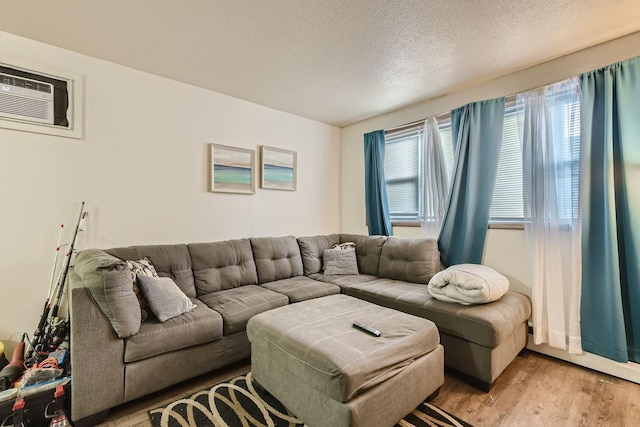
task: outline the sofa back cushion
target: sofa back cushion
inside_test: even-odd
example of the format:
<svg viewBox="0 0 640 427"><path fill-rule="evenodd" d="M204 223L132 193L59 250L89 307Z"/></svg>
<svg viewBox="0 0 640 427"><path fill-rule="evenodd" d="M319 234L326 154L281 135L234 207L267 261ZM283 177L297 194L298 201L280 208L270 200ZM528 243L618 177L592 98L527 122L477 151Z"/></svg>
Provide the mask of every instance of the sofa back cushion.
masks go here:
<svg viewBox="0 0 640 427"><path fill-rule="evenodd" d="M257 270L259 284L267 283L272 281L294 277L303 275L303 265L300 250L295 236L252 238L250 239Z"/></svg>
<svg viewBox="0 0 640 427"><path fill-rule="evenodd" d="M127 265L124 261L98 249L90 249L79 252L74 263L74 272L78 275L96 303L111 324L118 337L125 338L135 334L139 331L141 324L141 314L136 295L133 290L133 284L130 271Z"/></svg>
<svg viewBox="0 0 640 427"><path fill-rule="evenodd" d="M247 238L235 240L207 243L196 243L188 245L192 260L196 287L199 295L205 295L214 292L246 285L255 285L257 281L257 273L250 242Z"/></svg>
<svg viewBox="0 0 640 427"><path fill-rule="evenodd" d="M356 252L358 267L360 274L366 274L375 276L379 276L379 266L382 249L386 239L386 236L374 236L347 234L340 234L340 243L353 242L356 244Z"/></svg>
<svg viewBox="0 0 640 427"><path fill-rule="evenodd" d="M170 277L188 297L195 298L196 293L191 260L187 246L184 244L177 244L175 245L147 245L108 249L104 251L123 260L138 260L142 258L147 257L157 272L160 277Z"/></svg>
<svg viewBox="0 0 640 427"><path fill-rule="evenodd" d="M439 270L439 253L436 240L424 238L413 239L407 238L399 238L389 237L384 244L380 258L379 273L380 277L417 283L427 285L432 276Z"/></svg>
<svg viewBox="0 0 640 427"><path fill-rule="evenodd" d="M323 250L330 249L335 245L340 243L340 237L337 233L332 235L316 236L300 237L297 239L302 259L304 273L305 277L315 273L322 273L323 269Z"/></svg>

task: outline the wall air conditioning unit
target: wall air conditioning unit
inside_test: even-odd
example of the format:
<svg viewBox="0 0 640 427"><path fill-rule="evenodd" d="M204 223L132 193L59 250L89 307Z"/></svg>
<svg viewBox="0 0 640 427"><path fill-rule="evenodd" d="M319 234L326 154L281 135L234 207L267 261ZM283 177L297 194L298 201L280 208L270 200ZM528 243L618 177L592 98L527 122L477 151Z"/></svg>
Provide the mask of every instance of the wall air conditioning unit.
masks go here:
<svg viewBox="0 0 640 427"><path fill-rule="evenodd" d="M84 76L78 72L59 68L50 65L33 62L27 59L7 55L0 51L0 139L5 130L19 131L38 134L79 139L84 139Z"/></svg>
<svg viewBox="0 0 640 427"><path fill-rule="evenodd" d="M8 74L0 73L0 117L17 120L54 125L54 88L52 84L20 77L14 76Z"/></svg>

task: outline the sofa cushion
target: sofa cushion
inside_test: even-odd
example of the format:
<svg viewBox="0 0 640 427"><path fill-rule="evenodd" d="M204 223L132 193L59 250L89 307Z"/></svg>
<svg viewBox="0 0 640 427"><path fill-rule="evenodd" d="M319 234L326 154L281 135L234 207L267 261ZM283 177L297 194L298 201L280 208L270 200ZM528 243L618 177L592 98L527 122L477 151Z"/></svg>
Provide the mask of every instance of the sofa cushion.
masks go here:
<svg viewBox="0 0 640 427"><path fill-rule="evenodd" d="M339 286L314 280L304 276L298 276L293 278L283 279L261 285L270 290L286 295L291 303L334 294L338 294L342 291Z"/></svg>
<svg viewBox="0 0 640 427"><path fill-rule="evenodd" d="M195 307L191 301L179 288L172 279L165 277L154 277L142 275L137 275L139 285L140 285L151 310L161 323L162 322L190 311Z"/></svg>
<svg viewBox="0 0 640 427"><path fill-rule="evenodd" d="M376 276L362 274L352 275L343 275L327 276L321 273L314 273L309 276L309 278L320 281L337 285L341 288L341 293L345 293L346 290L349 286L360 283L367 282L380 279Z"/></svg>
<svg viewBox="0 0 640 427"><path fill-rule="evenodd" d="M440 332L464 339L488 348L494 348L513 333L515 328L523 324L531 316L531 305L528 297L516 292L509 291L499 300L488 304L467 306L436 300L429 294L428 286L389 279L380 279L372 281L353 285L347 289L347 294L378 304L431 320L437 325Z"/></svg>
<svg viewBox="0 0 640 427"><path fill-rule="evenodd" d="M429 281L439 269L439 253L436 239L419 238L417 239L388 237L385 242L381 252L379 268L379 276L385 278L400 280L427 285Z"/></svg>
<svg viewBox="0 0 640 427"><path fill-rule="evenodd" d="M126 339L124 359L125 362L132 362L200 344L206 343L222 337L223 331L223 323L221 315L208 307L198 299L190 299L196 307L189 312L170 319L162 323L155 318L151 318L142 324L138 333Z"/></svg>
<svg viewBox="0 0 640 427"><path fill-rule="evenodd" d="M250 239L256 266L259 285L277 280L289 278L303 275L303 265L299 247L296 238L292 236L274 238L268 237Z"/></svg>
<svg viewBox="0 0 640 427"><path fill-rule="evenodd" d="M246 285L257 284L257 273L250 242L246 239L240 239L218 242L189 244L188 246L192 259L196 287L199 296L218 291Z"/></svg>
<svg viewBox="0 0 640 427"><path fill-rule="evenodd" d="M207 294L200 297L201 301L221 315L223 320L223 331L225 336L245 330L246 324L250 318L256 314L281 306L287 305L289 301L287 296L256 285L248 285L240 287Z"/></svg>
<svg viewBox="0 0 640 427"><path fill-rule="evenodd" d="M332 235L320 236L310 236L297 238L298 244L300 249L303 265L304 275L308 276L315 273L319 273L323 271L323 263L322 256L324 250L329 249L340 243L340 237L337 233Z"/></svg>
<svg viewBox="0 0 640 427"><path fill-rule="evenodd" d="M150 260L160 277L170 277L188 297L192 298L196 297L196 292L192 269L191 258L186 244L178 244L176 245L149 245L107 249L106 252L123 260L137 260L146 257Z"/></svg>
<svg viewBox="0 0 640 427"><path fill-rule="evenodd" d="M340 234L340 243L353 242L356 244L356 253L358 264L358 269L361 274L379 276L379 266L380 258L383 246L386 240L386 236L372 236L348 234Z"/></svg>
<svg viewBox="0 0 640 427"><path fill-rule="evenodd" d="M125 262L99 249L90 249L79 252L74 263L74 271L78 275L96 303L111 324L118 337L125 338L138 332L141 324L141 314L133 286L130 270Z"/></svg>

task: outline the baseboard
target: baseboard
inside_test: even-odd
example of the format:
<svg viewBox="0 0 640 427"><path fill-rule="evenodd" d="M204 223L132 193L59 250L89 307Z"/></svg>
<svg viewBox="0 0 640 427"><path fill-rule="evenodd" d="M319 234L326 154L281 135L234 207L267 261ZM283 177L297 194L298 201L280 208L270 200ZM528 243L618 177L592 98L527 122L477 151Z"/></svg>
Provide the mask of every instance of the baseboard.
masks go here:
<svg viewBox="0 0 640 427"><path fill-rule="evenodd" d="M551 347L545 344L539 345L534 344L531 333L528 338L527 349L588 368L632 382L640 384L640 364L632 363L621 363L589 353L584 353L579 355L571 354L566 351Z"/></svg>

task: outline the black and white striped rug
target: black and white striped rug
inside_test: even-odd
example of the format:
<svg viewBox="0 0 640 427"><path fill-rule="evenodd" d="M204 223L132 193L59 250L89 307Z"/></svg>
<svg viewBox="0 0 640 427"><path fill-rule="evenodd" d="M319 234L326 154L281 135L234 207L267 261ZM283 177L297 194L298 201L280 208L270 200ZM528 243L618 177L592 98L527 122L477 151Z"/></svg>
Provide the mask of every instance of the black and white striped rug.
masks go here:
<svg viewBox="0 0 640 427"><path fill-rule="evenodd" d="M165 406L149 411L153 427L203 427L207 426L222 427L252 426L303 427L303 423L292 414L278 401L274 397L260 389L255 388L251 378L251 372L194 394L189 397L179 399ZM427 402L424 402L398 423L396 427L416 427L437 426L472 427L471 425Z"/></svg>

